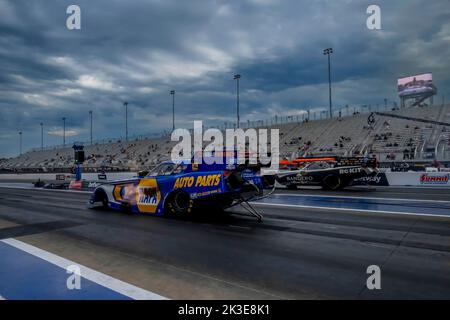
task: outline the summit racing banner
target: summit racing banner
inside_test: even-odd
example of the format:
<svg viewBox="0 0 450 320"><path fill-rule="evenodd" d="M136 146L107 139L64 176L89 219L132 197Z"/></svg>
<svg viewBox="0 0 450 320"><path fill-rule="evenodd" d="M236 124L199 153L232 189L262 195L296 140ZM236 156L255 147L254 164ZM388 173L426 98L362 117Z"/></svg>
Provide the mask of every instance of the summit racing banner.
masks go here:
<svg viewBox="0 0 450 320"><path fill-rule="evenodd" d="M425 173L420 176L420 184L423 185L447 185L449 184L449 180L450 174L448 173L444 174L440 173Z"/></svg>

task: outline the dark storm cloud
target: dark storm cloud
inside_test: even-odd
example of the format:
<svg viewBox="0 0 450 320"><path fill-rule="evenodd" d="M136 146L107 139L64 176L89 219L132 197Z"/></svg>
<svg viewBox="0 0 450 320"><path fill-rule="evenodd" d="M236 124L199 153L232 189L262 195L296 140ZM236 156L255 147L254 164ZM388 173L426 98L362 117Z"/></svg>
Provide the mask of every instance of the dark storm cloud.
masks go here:
<svg viewBox="0 0 450 320"><path fill-rule="evenodd" d="M179 126L190 126L193 119L202 119L209 125L234 121L235 85L232 79L234 73L241 72L241 105L243 121L298 113L300 109L319 108L327 105L327 64L321 50L332 46L333 94L335 106L382 103L385 97L392 101L396 99L395 86L397 76L432 71L440 93L447 93L450 82L449 70L450 12L448 1L379 1L382 11L382 31L371 31L366 28L366 11L369 1L295 1L256 0L238 1L99 0L95 1L0 0L0 144L3 156L17 153L17 130L23 130L24 148L39 146L39 122L45 122L47 144L60 143L61 117L67 117L67 126L74 136L68 140L88 140L88 110L94 110L96 138L118 137L124 133L124 114L123 101L129 101L130 134L158 132L171 126L171 98L168 90L176 89L177 122ZM66 28L66 7L78 3L82 12L82 30L70 31Z"/></svg>

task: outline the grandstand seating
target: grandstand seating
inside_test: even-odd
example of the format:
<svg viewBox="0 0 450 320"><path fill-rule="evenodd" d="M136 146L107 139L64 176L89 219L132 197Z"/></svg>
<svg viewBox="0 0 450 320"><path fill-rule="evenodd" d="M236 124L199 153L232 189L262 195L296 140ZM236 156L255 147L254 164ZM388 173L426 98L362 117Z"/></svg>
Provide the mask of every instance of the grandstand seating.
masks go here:
<svg viewBox="0 0 450 320"><path fill-rule="evenodd" d="M267 129L278 128L280 132L280 155L283 159L303 156L376 154L381 161L393 161L417 159L427 159L430 148L436 151L435 156L440 160L450 160L450 128L437 125L376 115L375 122L369 125L367 121L368 114L358 113L339 118L292 122L281 124L265 125ZM126 141L118 141L85 145L86 161L83 166L94 170L104 167L119 170L135 170L153 166L162 161L170 158L170 152L175 143L170 140L170 135L160 138L136 139ZM50 149L29 151L18 157L0 160L0 168L17 170L28 169L38 169L46 171L52 171L61 168L69 168L73 166L73 149L69 145L65 147L55 147ZM392 114L444 122L450 122L450 105L399 109L388 112Z"/></svg>

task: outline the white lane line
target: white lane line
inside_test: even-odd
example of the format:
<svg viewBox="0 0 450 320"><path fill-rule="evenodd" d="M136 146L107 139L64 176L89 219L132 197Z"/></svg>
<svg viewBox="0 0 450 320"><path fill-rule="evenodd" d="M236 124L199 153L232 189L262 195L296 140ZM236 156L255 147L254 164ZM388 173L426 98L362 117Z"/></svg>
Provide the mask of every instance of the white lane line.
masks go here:
<svg viewBox="0 0 450 320"><path fill-rule="evenodd" d="M250 202L251 204L263 206L289 207L292 208L301 208L318 209L336 211L350 211L354 212L377 213L389 214L400 215L424 216L429 217L441 217L450 218L450 215L430 214L415 213L403 212L389 211L379 210L356 209L348 208L342 208L332 207L318 206L298 205L284 204L274 203L270 203Z"/></svg>
<svg viewBox="0 0 450 320"><path fill-rule="evenodd" d="M309 197L317 197L342 198L357 199L380 200L408 201L415 202L425 202L450 203L450 201L442 200L416 199L394 198L370 197L360 196L362 197L354 196L329 195L317 194L302 194L280 193L274 193L274 195L279 196ZM31 187L4 185L0 184L0 188L15 189L27 190L50 191L55 192L78 193L90 194L94 191L74 190L47 189ZM431 187L421 188L424 189L433 189ZM434 189L443 190L445 189L439 188L433 188ZM404 194L402 193L390 193L393 194ZM448 191L450 192L450 188Z"/></svg>
<svg viewBox="0 0 450 320"><path fill-rule="evenodd" d="M0 185L0 188L12 189L29 190L47 191L58 192L78 193L85 193L89 194L93 192L92 191L88 191L78 190L80 191L74 190L70 190L52 189L47 189L31 187L17 186Z"/></svg>
<svg viewBox="0 0 450 320"><path fill-rule="evenodd" d="M425 185L417 186L411 185L403 186L397 185L393 185L391 186L371 186L373 187L381 189L389 190L402 189L414 189L423 190L427 189L436 190L443 190L448 189L448 185L440 185L442 186L436 185ZM353 187L357 187L359 186L355 186Z"/></svg>
<svg viewBox="0 0 450 320"><path fill-rule="evenodd" d="M283 196L304 197L313 197L334 198L338 198L359 199L377 200L381 200L404 201L417 202L446 203L450 203L450 201L444 200L414 199L391 198L374 197L370 197L360 196L362 197L354 196L333 195L311 194L297 194L275 193L274 196Z"/></svg>
<svg viewBox="0 0 450 320"><path fill-rule="evenodd" d="M167 298L152 292L143 289L117 279L77 263L61 257L49 252L15 239L10 238L8 239L0 240L5 243L18 249L42 259L66 270L69 265L77 265L80 269L82 277L112 290L126 296L136 300L167 300Z"/></svg>

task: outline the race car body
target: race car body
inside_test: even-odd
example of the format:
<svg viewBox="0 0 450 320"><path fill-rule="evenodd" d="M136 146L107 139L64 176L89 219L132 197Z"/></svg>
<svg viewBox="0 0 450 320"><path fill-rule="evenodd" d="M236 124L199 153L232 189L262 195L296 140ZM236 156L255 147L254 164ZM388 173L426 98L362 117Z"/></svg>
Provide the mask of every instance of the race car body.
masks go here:
<svg viewBox="0 0 450 320"><path fill-rule="evenodd" d="M368 167L356 166L334 166L334 163L322 161L310 163L300 170L280 171L276 176L276 181L290 189L295 189L300 186L320 186L324 189L331 190L336 190L344 188L352 184L353 180L376 174L376 169Z"/></svg>
<svg viewBox="0 0 450 320"><path fill-rule="evenodd" d="M145 175L128 180L111 182L100 186L95 189L90 200L91 207L97 204L113 209L125 210L137 213L156 215L189 213L197 207L206 206L222 209L232 206L243 201L247 201L262 194L265 180L254 171L250 169L242 168L232 164L197 164L190 161L178 163L168 161L161 164Z"/></svg>

